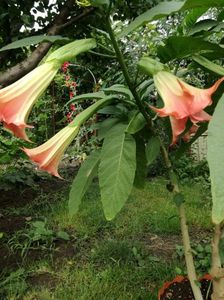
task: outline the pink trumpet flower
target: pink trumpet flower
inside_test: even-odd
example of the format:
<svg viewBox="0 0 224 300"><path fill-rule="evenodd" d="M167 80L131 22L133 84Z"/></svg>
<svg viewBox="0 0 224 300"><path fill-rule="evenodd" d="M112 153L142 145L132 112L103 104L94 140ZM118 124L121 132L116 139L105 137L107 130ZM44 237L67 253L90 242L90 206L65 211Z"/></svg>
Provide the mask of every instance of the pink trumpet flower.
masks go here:
<svg viewBox="0 0 224 300"><path fill-rule="evenodd" d="M170 118L173 135L172 143L176 143L177 137L185 130L188 117L192 122L194 124L203 121L209 121L211 117L210 115L206 113L203 109L208 106L212 103L211 95L215 92L221 83L224 79L224 77L220 79L211 87L207 89L201 89L191 86L172 74L166 71L159 71L153 76L155 85L164 103L165 104L163 108L158 108L150 106L154 111L158 113L160 117L164 117L169 116Z"/></svg>
<svg viewBox="0 0 224 300"><path fill-rule="evenodd" d="M29 114L34 104L38 98L44 91L48 86L54 77L57 71L60 66L54 59L36 68L32 71L14 83L0 90L0 122L2 121L5 127L14 133L14 135L25 140L29 140L24 129L27 128L33 127L26 124Z"/></svg>
<svg viewBox="0 0 224 300"><path fill-rule="evenodd" d="M61 130L55 135L43 144L35 148L31 149L23 148L24 152L28 155L30 159L38 164L40 169L44 170L53 175L60 178L62 177L58 173L58 166L62 156L64 152L69 145L78 133L79 129L79 126L75 126L72 122L70 124Z"/></svg>

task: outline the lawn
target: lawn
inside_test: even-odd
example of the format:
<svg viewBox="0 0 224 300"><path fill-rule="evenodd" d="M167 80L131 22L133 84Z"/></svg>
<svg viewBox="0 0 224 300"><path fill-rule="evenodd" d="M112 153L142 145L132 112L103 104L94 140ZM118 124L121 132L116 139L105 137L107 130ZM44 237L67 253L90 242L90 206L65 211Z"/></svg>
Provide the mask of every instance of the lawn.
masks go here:
<svg viewBox="0 0 224 300"><path fill-rule="evenodd" d="M170 280L178 273L184 273L185 269L182 254L180 232L176 206L166 188L167 181L163 178L148 180L143 190L134 189L126 205L113 221L106 221L102 211L97 181L93 183L82 204L79 213L70 220L67 210L69 183L56 180L40 182L35 191L28 189L16 193L5 192L1 199L3 203L0 216L1 246L1 256L0 260L1 268L0 299L21 299L30 300L38 299L42 300L53 299L61 300L88 299L143 299L156 300L158 290L164 280ZM199 183L191 184L182 187L185 197L190 230L196 249L201 248L202 263L197 266L200 270L207 268L206 261L206 255L203 251L209 240L212 227L209 214L210 204L206 192ZM179 244L178 251L175 246Z"/></svg>

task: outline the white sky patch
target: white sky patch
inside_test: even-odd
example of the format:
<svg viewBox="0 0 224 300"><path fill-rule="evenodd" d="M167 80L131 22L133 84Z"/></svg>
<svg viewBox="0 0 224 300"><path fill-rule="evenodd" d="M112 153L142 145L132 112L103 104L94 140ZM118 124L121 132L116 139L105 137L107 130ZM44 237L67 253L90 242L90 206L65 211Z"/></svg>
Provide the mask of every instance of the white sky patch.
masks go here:
<svg viewBox="0 0 224 300"><path fill-rule="evenodd" d="M39 6L39 1L35 1L34 3L34 7L30 9L30 14L34 16L35 20L35 22L37 19L39 17L43 17L41 18L47 17L47 12L46 8L44 12L41 12L39 11L35 8ZM20 32L29 31L34 28L35 30L36 31L44 27L42 26L40 26L36 21L33 27L32 28L25 25L22 26L20 30ZM52 12L57 12L57 5L56 7L57 0L49 0L49 6L51 5L55 5L55 6L52 7ZM46 26L49 22L47 20L44 25ZM22 12L21 13L22 15Z"/></svg>

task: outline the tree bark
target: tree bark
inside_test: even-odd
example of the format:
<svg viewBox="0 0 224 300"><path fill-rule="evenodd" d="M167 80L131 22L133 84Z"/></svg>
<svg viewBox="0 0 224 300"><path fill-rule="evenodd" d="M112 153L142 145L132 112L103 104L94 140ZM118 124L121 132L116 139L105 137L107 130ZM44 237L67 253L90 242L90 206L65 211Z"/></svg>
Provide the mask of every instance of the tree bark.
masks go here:
<svg viewBox="0 0 224 300"><path fill-rule="evenodd" d="M5 71L5 72L0 73L0 87L6 86L14 82L22 77L36 67L49 50L53 43L48 42L44 42L37 46L30 56L21 62ZM47 35L54 35L59 33L62 29L71 24L83 18L87 15L92 12L94 8L87 9L82 13L68 20L68 18L70 15L72 8L74 4L74 0L67 0L60 13L56 17L51 27L47 30Z"/></svg>

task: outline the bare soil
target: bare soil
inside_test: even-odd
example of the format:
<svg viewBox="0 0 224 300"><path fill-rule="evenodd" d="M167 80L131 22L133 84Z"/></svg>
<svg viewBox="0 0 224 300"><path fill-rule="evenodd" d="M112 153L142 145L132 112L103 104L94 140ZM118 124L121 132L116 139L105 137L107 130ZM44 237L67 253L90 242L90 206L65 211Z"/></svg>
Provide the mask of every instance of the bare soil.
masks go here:
<svg viewBox="0 0 224 300"><path fill-rule="evenodd" d="M189 281L186 279L181 282L176 282L172 283L167 289L166 288L163 294L160 298L160 300L175 300L179 299L184 300L195 300L195 299L192 292ZM201 282L201 289L202 295L204 300L211 300L212 288L210 280L204 279Z"/></svg>

